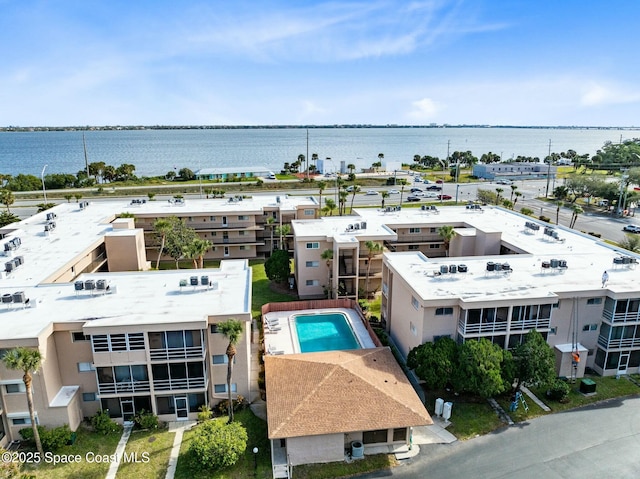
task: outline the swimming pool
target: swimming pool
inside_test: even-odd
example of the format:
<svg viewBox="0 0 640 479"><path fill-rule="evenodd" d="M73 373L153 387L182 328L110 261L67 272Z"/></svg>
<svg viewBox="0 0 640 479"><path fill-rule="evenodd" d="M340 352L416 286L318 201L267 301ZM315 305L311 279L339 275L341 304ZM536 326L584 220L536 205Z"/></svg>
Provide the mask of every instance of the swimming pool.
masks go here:
<svg viewBox="0 0 640 479"><path fill-rule="evenodd" d="M345 314L338 312L331 313L293 315L293 318L301 353L340 350L360 349L361 347L353 331Z"/></svg>

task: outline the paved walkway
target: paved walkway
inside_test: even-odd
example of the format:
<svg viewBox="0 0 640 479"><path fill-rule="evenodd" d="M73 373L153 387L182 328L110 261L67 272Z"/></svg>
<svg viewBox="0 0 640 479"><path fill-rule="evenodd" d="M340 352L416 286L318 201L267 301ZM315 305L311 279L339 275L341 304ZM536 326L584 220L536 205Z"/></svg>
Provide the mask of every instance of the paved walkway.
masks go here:
<svg viewBox="0 0 640 479"><path fill-rule="evenodd" d="M521 390L534 402L541 408L546 412L550 412L551 410L549 407L526 387L525 386L521 386Z"/></svg>
<svg viewBox="0 0 640 479"><path fill-rule="evenodd" d="M115 454L117 460L111 463L107 474L105 479L115 479L120 463L121 463L124 452L133 427L133 423L125 425L121 438L117 446Z"/></svg>
<svg viewBox="0 0 640 479"><path fill-rule="evenodd" d="M175 432L174 440L170 454L169 463L165 479L173 479L175 475L183 435L185 430L189 430L196 423L191 421L183 421L177 422L170 422L168 428L169 432Z"/></svg>

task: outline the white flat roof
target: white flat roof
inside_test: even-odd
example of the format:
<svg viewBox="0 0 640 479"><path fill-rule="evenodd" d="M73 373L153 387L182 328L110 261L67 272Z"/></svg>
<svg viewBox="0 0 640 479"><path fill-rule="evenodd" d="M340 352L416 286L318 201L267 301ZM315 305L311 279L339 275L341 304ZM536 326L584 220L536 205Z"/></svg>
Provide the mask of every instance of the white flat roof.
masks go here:
<svg viewBox="0 0 640 479"><path fill-rule="evenodd" d="M69 405L74 396L78 391L80 387L78 386L62 386L58 393L52 400L49 405L51 407L65 407Z"/></svg>
<svg viewBox="0 0 640 479"><path fill-rule="evenodd" d="M591 236L560 226L554 227L562 241L558 241L543 233L546 224L501 208L484 207L483 213L470 212L463 207L443 208L440 215L432 215L422 219L432 226L459 225L455 230L469 233L474 227L483 231L501 231L502 242L516 247L526 253L506 255L428 258L419 252L385 253L384 261L407 281L411 287L424 301L460 298L464 302L508 300L518 298L553 298L558 295L564 296L579 292L602 296L602 274L607 270L609 279L605 287L609 292L622 294L640 291L640 275L633 264L613 265L614 258L625 256L640 260L640 256L612 246ZM396 214L392 224L416 224L422 212L418 210L405 210ZM509 263L512 273L487 271L487 262ZM467 273L450 273L435 275L444 266L467 265ZM542 268L542 261L550 263L552 259L567 261L567 268ZM538 232L525 229L525 222L533 222L540 225ZM375 215L375 211L358 210L365 219Z"/></svg>

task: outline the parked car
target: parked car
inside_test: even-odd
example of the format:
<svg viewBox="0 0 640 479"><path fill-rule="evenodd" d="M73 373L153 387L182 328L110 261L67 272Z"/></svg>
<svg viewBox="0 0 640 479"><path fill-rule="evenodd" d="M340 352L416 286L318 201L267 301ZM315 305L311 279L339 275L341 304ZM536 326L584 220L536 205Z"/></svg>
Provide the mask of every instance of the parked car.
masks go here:
<svg viewBox="0 0 640 479"><path fill-rule="evenodd" d="M408 202L418 202L421 200L420 197L413 195L411 195L406 198L407 203Z"/></svg>
<svg viewBox="0 0 640 479"><path fill-rule="evenodd" d="M437 198L440 200L451 200L452 198L452 196L446 194L442 194L437 196Z"/></svg>
<svg viewBox="0 0 640 479"><path fill-rule="evenodd" d="M387 191L389 192L387 193L392 194L399 194L399 191L396 189L391 189Z"/></svg>
<svg viewBox="0 0 640 479"><path fill-rule="evenodd" d="M426 187L427 190L436 191L441 191L442 187L436 184L434 184Z"/></svg>
<svg viewBox="0 0 640 479"><path fill-rule="evenodd" d="M422 189L415 187L410 189L411 193L422 193L423 191Z"/></svg>
<svg viewBox="0 0 640 479"><path fill-rule="evenodd" d="M354 188L354 185L351 185L347 187L346 190L348 192L353 192Z"/></svg>
<svg viewBox="0 0 640 479"><path fill-rule="evenodd" d="M513 182L511 180L505 179L501 179L496 182L496 184L505 185L511 185Z"/></svg>
<svg viewBox="0 0 640 479"><path fill-rule="evenodd" d="M420 177L416 176L414 179L415 182L422 182L422 179Z"/></svg>
<svg viewBox="0 0 640 479"><path fill-rule="evenodd" d="M377 195L378 195L378 192L374 190L367 190L366 195L372 195L370 196Z"/></svg>
<svg viewBox="0 0 640 479"><path fill-rule="evenodd" d="M443 180L439 179L440 180L436 180L437 185L438 184L440 184L444 183Z"/></svg>
<svg viewBox="0 0 640 479"><path fill-rule="evenodd" d="M426 184L432 183L430 180L426 179L422 179L422 182Z"/></svg>
<svg viewBox="0 0 640 479"><path fill-rule="evenodd" d="M438 194L433 192L426 192L425 194L424 192L424 197L429 198L437 198L438 196Z"/></svg>
<svg viewBox="0 0 640 479"><path fill-rule="evenodd" d="M636 233L640 233L640 226L634 225L626 225L623 227L623 231L627 232Z"/></svg>

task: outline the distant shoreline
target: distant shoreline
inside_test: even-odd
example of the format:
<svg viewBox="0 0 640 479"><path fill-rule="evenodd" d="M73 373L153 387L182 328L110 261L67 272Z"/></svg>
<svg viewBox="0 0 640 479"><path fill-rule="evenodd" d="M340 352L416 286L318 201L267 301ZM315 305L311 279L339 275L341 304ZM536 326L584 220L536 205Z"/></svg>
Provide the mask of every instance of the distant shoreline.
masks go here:
<svg viewBox="0 0 640 479"><path fill-rule="evenodd" d="M446 124L414 125L404 125L343 124L339 125L133 125L79 126L30 126L24 127L14 126L0 127L0 132L31 132L54 131L109 131L132 130L195 130L218 129L377 129L381 128L390 129L445 129L449 128L454 129L466 128L483 129L532 129L583 130L622 130L631 131L640 130L640 126L546 126L540 125L528 126L506 125L469 125L465 124L455 125Z"/></svg>

